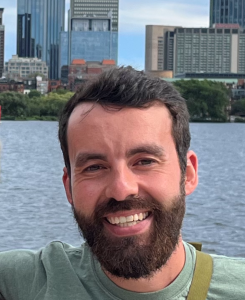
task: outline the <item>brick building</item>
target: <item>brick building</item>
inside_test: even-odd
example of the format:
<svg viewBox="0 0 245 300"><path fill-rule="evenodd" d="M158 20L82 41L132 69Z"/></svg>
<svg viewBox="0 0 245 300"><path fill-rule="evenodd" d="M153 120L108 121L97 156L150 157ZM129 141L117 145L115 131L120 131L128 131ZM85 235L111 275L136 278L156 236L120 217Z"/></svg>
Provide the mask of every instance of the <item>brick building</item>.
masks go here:
<svg viewBox="0 0 245 300"><path fill-rule="evenodd" d="M115 65L116 65L114 60L104 60L101 62L95 62L89 61L87 62L83 59L74 59L68 69L68 85L70 90L75 92L80 85L80 84L94 77L111 68L115 67Z"/></svg>
<svg viewBox="0 0 245 300"><path fill-rule="evenodd" d="M24 93L24 83L20 81L8 80L4 78L3 78L1 79L0 80L0 93L3 92L11 91L15 92Z"/></svg>

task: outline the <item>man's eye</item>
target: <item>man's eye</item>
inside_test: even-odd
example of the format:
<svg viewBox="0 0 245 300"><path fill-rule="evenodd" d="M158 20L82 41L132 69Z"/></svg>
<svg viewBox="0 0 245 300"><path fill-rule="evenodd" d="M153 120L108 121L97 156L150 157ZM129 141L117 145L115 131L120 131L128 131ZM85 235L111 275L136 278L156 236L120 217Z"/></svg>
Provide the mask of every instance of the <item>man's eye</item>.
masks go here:
<svg viewBox="0 0 245 300"><path fill-rule="evenodd" d="M104 168L100 165L93 165L88 167L84 170L90 172L97 171L102 169Z"/></svg>
<svg viewBox="0 0 245 300"><path fill-rule="evenodd" d="M149 159L144 159L142 160L141 160L136 164L141 165L149 165L155 162L153 161L155 160Z"/></svg>

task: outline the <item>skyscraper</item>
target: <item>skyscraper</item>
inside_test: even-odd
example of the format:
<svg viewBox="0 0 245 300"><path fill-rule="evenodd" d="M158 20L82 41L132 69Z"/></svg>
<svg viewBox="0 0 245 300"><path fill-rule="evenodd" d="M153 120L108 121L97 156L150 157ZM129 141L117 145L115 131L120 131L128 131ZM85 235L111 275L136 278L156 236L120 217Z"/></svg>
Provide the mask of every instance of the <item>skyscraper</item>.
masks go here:
<svg viewBox="0 0 245 300"><path fill-rule="evenodd" d="M5 28L2 21L3 17L2 18L4 9L2 8L0 8L0 77L1 79L4 67L4 42L5 32Z"/></svg>
<svg viewBox="0 0 245 300"><path fill-rule="evenodd" d="M174 31L176 26L152 25L146 25L145 58L145 71L173 71L174 47Z"/></svg>
<svg viewBox="0 0 245 300"><path fill-rule="evenodd" d="M49 67L49 79L58 79L59 45L59 36L61 31L64 31L65 9L65 0L17 0L17 53L19 57L36 57L46 62Z"/></svg>
<svg viewBox="0 0 245 300"><path fill-rule="evenodd" d="M111 10L112 13L112 31L118 32L118 28L119 8L119 0L92 0L94 1L88 0L71 0L71 18L75 18L80 17L86 15L94 15L98 18L103 18L105 15L106 17Z"/></svg>
<svg viewBox="0 0 245 300"><path fill-rule="evenodd" d="M223 23L224 24L238 24L242 27L245 27L245 0L210 0L210 27L212 27L214 23L215 24Z"/></svg>
<svg viewBox="0 0 245 300"><path fill-rule="evenodd" d="M227 24L217 24L215 28L179 28L175 29L174 64L174 74L176 75L186 73L234 73L245 73L245 30L239 28L239 25L230 25L230 29Z"/></svg>
<svg viewBox="0 0 245 300"><path fill-rule="evenodd" d="M118 54L118 18L119 0L111 0L103 1L95 0L91 1L79 0L71 0L71 5L68 20L68 33L62 33L60 38L62 46L60 54L60 68L67 63L70 64L75 59L83 59L87 61L101 61L104 59L113 59L117 64Z"/></svg>

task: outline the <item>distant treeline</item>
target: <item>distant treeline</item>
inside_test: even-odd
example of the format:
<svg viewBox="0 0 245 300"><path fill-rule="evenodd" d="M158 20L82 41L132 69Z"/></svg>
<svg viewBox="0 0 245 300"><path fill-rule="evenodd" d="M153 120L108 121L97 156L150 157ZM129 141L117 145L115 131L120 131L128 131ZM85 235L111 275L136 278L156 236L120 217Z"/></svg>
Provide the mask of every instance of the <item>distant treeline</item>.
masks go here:
<svg viewBox="0 0 245 300"><path fill-rule="evenodd" d="M174 85L186 100L191 119L191 121L201 121L224 122L228 120L228 114L245 114L245 99L235 101L231 106L229 101L230 95L230 91L223 83L206 80L201 81L192 79L194 80L184 80L176 81ZM45 96L41 95L38 91L34 90L27 95L13 92L8 92L0 93L0 104L2 107L2 119L16 120L20 119L25 120L57 120L59 114L68 100L72 97L73 93L65 90L59 90L55 92L52 92Z"/></svg>
<svg viewBox="0 0 245 300"><path fill-rule="evenodd" d="M227 89L223 83L206 80L202 81L196 80L182 80L174 82L174 85L179 91L183 97L187 100L187 104L191 119L196 120L204 120L223 121L227 121L227 108L229 104L229 95L230 91Z"/></svg>
<svg viewBox="0 0 245 300"><path fill-rule="evenodd" d="M57 120L58 116L60 112L63 108L66 102L71 98L74 93L64 90L59 90L56 92L52 92L45 96L39 92L33 89L28 95L24 95L19 93L13 92L6 92L0 93L0 104L2 107L2 119L5 120Z"/></svg>
<svg viewBox="0 0 245 300"><path fill-rule="evenodd" d="M209 80L205 80L201 81L193 79L191 80L183 80L177 81L173 84L179 91L184 98L186 99L188 108L190 115L192 121L201 121L224 122L229 119L229 115L238 114L245 114L245 100L238 100L230 104L229 100L231 95L231 90L226 87L223 83ZM237 121L241 120L238 116Z"/></svg>

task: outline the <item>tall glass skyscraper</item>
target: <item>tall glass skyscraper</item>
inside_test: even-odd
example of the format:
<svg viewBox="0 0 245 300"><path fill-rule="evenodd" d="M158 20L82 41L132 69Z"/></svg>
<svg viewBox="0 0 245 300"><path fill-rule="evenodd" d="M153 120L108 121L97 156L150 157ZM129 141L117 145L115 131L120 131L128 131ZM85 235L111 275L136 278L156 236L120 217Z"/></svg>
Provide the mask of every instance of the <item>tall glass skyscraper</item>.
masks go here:
<svg viewBox="0 0 245 300"><path fill-rule="evenodd" d="M226 24L238 24L242 27L245 27L245 0L210 0L210 27L212 27L214 23L215 24L221 23Z"/></svg>
<svg viewBox="0 0 245 300"><path fill-rule="evenodd" d="M58 79L59 71L58 72L59 52L59 40L60 32L64 31L65 13L65 0L17 0L17 53L19 57L36 57L41 59L47 63L49 67L49 79Z"/></svg>
<svg viewBox="0 0 245 300"><path fill-rule="evenodd" d="M63 66L71 64L72 60L77 59L83 59L86 61L101 61L104 59L113 59L117 65L118 55L118 20L119 0L89 0L71 0L71 4L68 21L68 32L62 32L60 36L61 49L60 50L60 74Z"/></svg>

